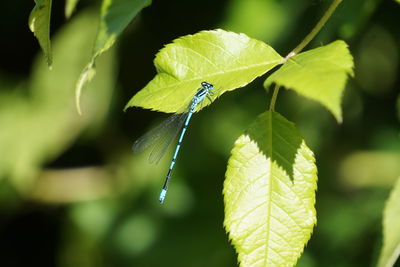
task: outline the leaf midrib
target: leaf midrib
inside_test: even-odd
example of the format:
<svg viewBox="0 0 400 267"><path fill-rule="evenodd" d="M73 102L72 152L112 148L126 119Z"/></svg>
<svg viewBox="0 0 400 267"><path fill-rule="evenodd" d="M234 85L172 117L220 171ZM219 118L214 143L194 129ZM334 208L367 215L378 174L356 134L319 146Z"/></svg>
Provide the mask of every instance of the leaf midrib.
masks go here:
<svg viewBox="0 0 400 267"><path fill-rule="evenodd" d="M277 63L274 67L279 64L282 60L283 59L280 59L276 60L255 64L248 66L231 69L227 71L223 71L215 72L211 75L208 75L196 77L188 79L181 80L180 82L176 83L163 87L162 86L159 90L148 93L147 92L147 97L150 97L155 94L159 94L160 89L161 90L166 90L170 91L163 97L167 97L171 95L169 94L176 93L172 90L169 90L169 89L180 86L184 86L185 83L191 83L195 81L206 80L206 82L208 78L210 78L226 74L231 74L245 70L249 70L258 68L265 65L271 65L275 63ZM172 77L173 78L178 80L178 78L170 74L165 72L158 73L160 74L164 74ZM231 89L225 89L225 91L228 91L234 88L229 88ZM186 99L185 100L189 100L189 97ZM269 70L266 70L263 74L267 71Z"/></svg>
<svg viewBox="0 0 400 267"><path fill-rule="evenodd" d="M267 129L269 129L271 133L267 134L268 138L267 142L270 149L267 151L270 151L268 155L270 163L270 170L268 179L270 180L268 191L268 196L269 198L267 204L267 221L266 226L267 224L266 230L267 228L266 235L266 239L265 237L266 242L265 255L265 266L267 266L268 260L268 250L269 246L270 230L271 214L271 210L272 202L271 204L272 194L272 176L273 178L272 171L272 166L273 168L272 159L272 153L273 149L272 142L272 111L268 111L268 117L269 115L268 122L269 124Z"/></svg>

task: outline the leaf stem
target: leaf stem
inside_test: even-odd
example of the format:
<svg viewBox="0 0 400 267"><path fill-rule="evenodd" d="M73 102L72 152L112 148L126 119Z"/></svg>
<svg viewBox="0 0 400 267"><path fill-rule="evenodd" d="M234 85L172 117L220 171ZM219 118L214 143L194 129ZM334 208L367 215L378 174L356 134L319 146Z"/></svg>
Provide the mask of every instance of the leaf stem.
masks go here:
<svg viewBox="0 0 400 267"><path fill-rule="evenodd" d="M343 0L333 0L331 4L328 9L321 18L308 35L302 40L300 44L295 47L285 58L285 60L286 60L302 51L314 38L319 32L331 16L338 6ZM274 110L277 97L280 88L281 87L276 84L274 88L269 110L272 111Z"/></svg>
<svg viewBox="0 0 400 267"><path fill-rule="evenodd" d="M274 111L276 101L280 87L278 84L275 84L275 86L273 92L272 98L270 103L270 107L269 109L270 111Z"/></svg>

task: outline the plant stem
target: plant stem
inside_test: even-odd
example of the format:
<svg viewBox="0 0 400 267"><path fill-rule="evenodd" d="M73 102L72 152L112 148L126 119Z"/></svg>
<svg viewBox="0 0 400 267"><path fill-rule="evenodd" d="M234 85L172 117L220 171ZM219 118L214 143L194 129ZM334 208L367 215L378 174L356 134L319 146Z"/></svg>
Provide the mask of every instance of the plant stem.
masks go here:
<svg viewBox="0 0 400 267"><path fill-rule="evenodd" d="M287 55L285 59L287 60L291 57L297 54L303 50L305 46L307 46L310 42L316 36L327 21L331 16L338 6L343 0L333 0L331 4L328 9L321 18L308 35L303 39L299 45L298 45ZM276 84L274 88L273 95L271 101L269 110L272 111L274 110L277 97L280 87L280 86Z"/></svg>
<svg viewBox="0 0 400 267"><path fill-rule="evenodd" d="M315 37L331 16L337 7L342 1L343 0L333 0L333 1L328 9L316 25L311 31L302 41L296 48L291 51L295 54L296 54L300 52L306 45L308 45L311 40Z"/></svg>

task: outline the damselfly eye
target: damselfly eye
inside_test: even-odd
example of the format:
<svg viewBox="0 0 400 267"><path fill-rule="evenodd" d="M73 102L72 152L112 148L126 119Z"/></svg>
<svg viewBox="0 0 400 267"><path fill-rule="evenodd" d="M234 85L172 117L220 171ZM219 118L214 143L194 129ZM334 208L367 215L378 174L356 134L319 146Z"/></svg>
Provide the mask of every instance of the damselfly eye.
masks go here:
<svg viewBox="0 0 400 267"><path fill-rule="evenodd" d="M201 81L201 86L204 88L209 89L213 89L214 88L213 85L207 82L203 81L202 83Z"/></svg>

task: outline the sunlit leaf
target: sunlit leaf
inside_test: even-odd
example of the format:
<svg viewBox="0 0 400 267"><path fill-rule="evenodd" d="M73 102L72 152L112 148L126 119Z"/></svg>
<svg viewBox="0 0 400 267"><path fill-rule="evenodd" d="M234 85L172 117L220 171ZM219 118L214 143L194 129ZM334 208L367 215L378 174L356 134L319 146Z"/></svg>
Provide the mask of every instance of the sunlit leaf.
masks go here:
<svg viewBox="0 0 400 267"><path fill-rule="evenodd" d="M313 227L316 222L316 213L314 208L317 173L314 156L312 152L306 145L293 124L277 113L273 112L267 112L262 114L246 132L236 142L229 160L224 185L225 219L224 224L237 251L239 261L242 267L249 266L253 267L262 266L294 266L311 234Z"/></svg>
<svg viewBox="0 0 400 267"><path fill-rule="evenodd" d="M52 65L52 55L50 41L50 20L51 12L52 0L35 0L36 5L31 12L29 18L29 27L36 37L37 38L46 58L49 69Z"/></svg>
<svg viewBox="0 0 400 267"><path fill-rule="evenodd" d="M353 75L353 69L354 65L352 57L345 42L341 41L336 41L331 44L307 51L291 57L280 69L267 78L265 82L265 87L269 87L271 83L275 83L284 86L289 89L292 89L304 96L319 102L327 108L334 115L338 122L342 121L341 101L342 95L348 75Z"/></svg>
<svg viewBox="0 0 400 267"><path fill-rule="evenodd" d="M177 112L188 103L200 86L201 81L206 81L215 85L215 98L223 93L246 85L275 66L281 63L282 58L274 49L262 42L250 38L243 34L238 34L221 30L203 31L193 35L189 35L176 39L173 43L169 44L158 53L154 61L158 74L140 91L129 101L126 108L134 106L165 112Z"/></svg>
<svg viewBox="0 0 400 267"><path fill-rule="evenodd" d="M389 198L386 203L383 216L383 247L379 259L378 263L378 267L392 267L396 262L399 257L400 253L400 195L400 177L391 192Z"/></svg>
<svg viewBox="0 0 400 267"><path fill-rule="evenodd" d="M97 34L94 48L91 60L88 63L83 70L77 82L75 90L76 98L76 104L79 115L81 113L80 100L82 88L86 85L85 84L93 78L95 74L95 62L98 56L105 52L113 45L117 38L132 20L142 9L150 4L152 0L103 0L101 11L100 26Z"/></svg>
<svg viewBox="0 0 400 267"><path fill-rule="evenodd" d="M70 18L72 14L75 10L79 0L66 0L65 5L65 16L66 18Z"/></svg>

